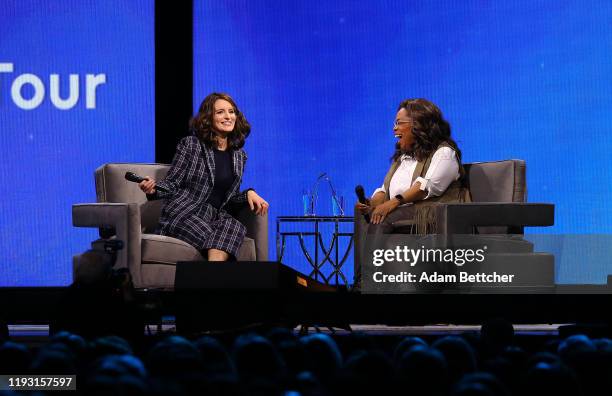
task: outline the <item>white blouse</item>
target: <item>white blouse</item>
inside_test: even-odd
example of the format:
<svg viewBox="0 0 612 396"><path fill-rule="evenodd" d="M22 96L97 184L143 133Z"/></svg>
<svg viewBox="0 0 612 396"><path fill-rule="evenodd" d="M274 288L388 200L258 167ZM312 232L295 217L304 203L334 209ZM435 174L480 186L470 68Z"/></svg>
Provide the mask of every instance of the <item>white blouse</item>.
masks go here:
<svg viewBox="0 0 612 396"><path fill-rule="evenodd" d="M460 177L459 170L459 165L457 160L455 151L448 147L440 147L433 155L432 160L424 178L419 176L414 182L420 182L420 190L428 192L424 199L439 196L445 192L449 185ZM418 162L417 160L407 155L403 155L399 166L391 179L389 188L390 192L389 196L393 197L408 190L411 186L412 177ZM372 197L379 192L386 192L385 187L383 182L383 186L375 190Z"/></svg>

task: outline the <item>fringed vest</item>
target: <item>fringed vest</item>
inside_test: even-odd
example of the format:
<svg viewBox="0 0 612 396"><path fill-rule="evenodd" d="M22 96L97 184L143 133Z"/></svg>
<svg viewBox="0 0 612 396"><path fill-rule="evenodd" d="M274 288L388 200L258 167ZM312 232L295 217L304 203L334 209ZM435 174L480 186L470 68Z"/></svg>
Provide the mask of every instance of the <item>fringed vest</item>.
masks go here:
<svg viewBox="0 0 612 396"><path fill-rule="evenodd" d="M435 206L440 203L461 202L471 202L471 198L469 190L465 182L465 171L458 158L459 172L460 176L458 180L453 181L442 195L424 200L414 202L415 212L411 233L420 234L431 234L437 232L437 226L435 212ZM432 151L426 159L418 162L414 171L411 184L412 185L418 177L425 177L435 153L440 147L447 147L452 148L448 143L442 142L437 149ZM386 200L390 200L390 183L393 176L401 162L401 158L393 162L384 180L384 185L386 193Z"/></svg>

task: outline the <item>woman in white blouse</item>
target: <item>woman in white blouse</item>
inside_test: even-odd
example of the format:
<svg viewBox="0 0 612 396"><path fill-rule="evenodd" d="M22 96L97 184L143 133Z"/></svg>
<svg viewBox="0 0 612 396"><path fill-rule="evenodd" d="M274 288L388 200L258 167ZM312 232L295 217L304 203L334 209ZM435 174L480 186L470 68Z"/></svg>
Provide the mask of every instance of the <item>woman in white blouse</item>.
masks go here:
<svg viewBox="0 0 612 396"><path fill-rule="evenodd" d="M451 136L450 126L436 105L425 99L409 99L401 102L396 115L393 130L395 136L398 140L393 158L393 163L382 186L376 190L369 201L369 205L358 203L356 208L362 213L370 213L371 224L390 223L389 216L400 208L409 208L412 203L427 200L439 202L444 195L451 194L443 202L464 202L467 197L467 191L460 182L463 171L461 164L461 152ZM460 193L453 188L450 192L448 187L458 187ZM415 209L408 209L404 212L412 213Z"/></svg>
<svg viewBox="0 0 612 396"><path fill-rule="evenodd" d="M432 207L437 202L463 202L470 201L469 191L463 182L464 169L461 165L461 152L451 136L450 126L436 105L425 99L407 99L400 103L395 119L393 130L395 136L398 140L390 168L381 187L376 190L367 204L358 203L356 207L355 242L356 253L355 258L356 281L358 281L361 256L361 248L366 234L391 234L397 226L393 224L401 219L402 228L411 223L411 232L420 234L435 233L436 227ZM364 217L358 214L369 214L370 224L365 224Z"/></svg>

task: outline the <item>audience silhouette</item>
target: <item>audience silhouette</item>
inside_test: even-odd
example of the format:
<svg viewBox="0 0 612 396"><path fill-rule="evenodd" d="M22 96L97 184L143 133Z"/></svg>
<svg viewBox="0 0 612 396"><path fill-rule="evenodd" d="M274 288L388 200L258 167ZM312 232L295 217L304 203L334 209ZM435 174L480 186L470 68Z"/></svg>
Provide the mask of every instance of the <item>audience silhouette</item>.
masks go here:
<svg viewBox="0 0 612 396"><path fill-rule="evenodd" d="M480 334L394 338L353 334L341 336L316 333L299 337L293 330L282 328L273 329L266 332L234 335L204 336L192 340L172 334L157 334L137 346L116 335L89 339L64 331L51 336L44 345L28 345L10 340L0 341L0 374L76 374L79 393L90 395L310 395L373 395L463 396L598 395L612 388L612 341L606 338L592 339L585 335L572 335L562 340L552 335L536 343L518 339L511 324L495 319L484 323Z"/></svg>

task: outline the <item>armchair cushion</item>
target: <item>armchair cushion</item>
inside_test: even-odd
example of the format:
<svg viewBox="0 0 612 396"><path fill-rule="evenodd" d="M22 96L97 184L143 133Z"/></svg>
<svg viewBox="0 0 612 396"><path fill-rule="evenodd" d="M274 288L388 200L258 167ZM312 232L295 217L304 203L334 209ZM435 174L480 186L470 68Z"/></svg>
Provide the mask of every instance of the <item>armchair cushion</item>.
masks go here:
<svg viewBox="0 0 612 396"><path fill-rule="evenodd" d="M187 243L179 239L161 235L151 234L142 234L142 261L143 265L150 264L161 264L174 265L180 261L200 261L204 260L199 251ZM245 261L255 261L255 248L254 241L250 238L245 238L241 246L238 260Z"/></svg>
<svg viewBox="0 0 612 396"><path fill-rule="evenodd" d="M142 264L160 264L175 265L177 261L187 261L204 260L199 251L187 243L179 239L161 235L153 234L142 234L141 245L142 243Z"/></svg>
<svg viewBox="0 0 612 396"><path fill-rule="evenodd" d="M527 198L526 179L526 165L524 160L502 160L491 162L480 162L468 164L464 164L473 202L525 202Z"/></svg>

